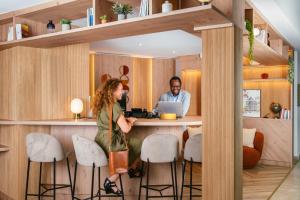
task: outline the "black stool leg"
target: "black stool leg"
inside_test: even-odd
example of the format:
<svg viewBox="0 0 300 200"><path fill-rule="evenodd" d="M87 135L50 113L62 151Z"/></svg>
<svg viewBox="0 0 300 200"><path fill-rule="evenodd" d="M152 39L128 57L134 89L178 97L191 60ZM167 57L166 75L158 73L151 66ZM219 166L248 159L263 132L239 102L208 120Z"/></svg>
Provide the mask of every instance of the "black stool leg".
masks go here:
<svg viewBox="0 0 300 200"><path fill-rule="evenodd" d="M55 200L56 198L56 158L54 158L53 166L54 164L53 175L54 183L53 186L54 184L53 193L53 199Z"/></svg>
<svg viewBox="0 0 300 200"><path fill-rule="evenodd" d="M190 200L192 199L192 169L193 161L191 157L190 166Z"/></svg>
<svg viewBox="0 0 300 200"><path fill-rule="evenodd" d="M182 167L182 178L181 193L180 200L182 200L183 194L184 182L185 174L186 166L186 162L187 161L183 160Z"/></svg>
<svg viewBox="0 0 300 200"><path fill-rule="evenodd" d="M149 182L149 178L150 164L149 159L147 159L147 173L146 188L146 200L148 200L148 194Z"/></svg>
<svg viewBox="0 0 300 200"><path fill-rule="evenodd" d="M101 172L100 167L98 167L98 192L99 192L98 196L99 194L98 199L100 200L101 198L101 185L100 180L101 174L100 170Z"/></svg>
<svg viewBox="0 0 300 200"><path fill-rule="evenodd" d="M176 199L177 200L178 198L178 193L177 178L177 165L175 157L174 159L174 170L175 184Z"/></svg>
<svg viewBox="0 0 300 200"><path fill-rule="evenodd" d="M72 195L72 200L76 199L75 198L75 187L76 183L77 171L77 159L75 162L74 178L73 188Z"/></svg>
<svg viewBox="0 0 300 200"><path fill-rule="evenodd" d="M172 182L173 196L174 200L176 200L175 189L174 179L173 166L173 162L170 163L171 172Z"/></svg>
<svg viewBox="0 0 300 200"><path fill-rule="evenodd" d="M69 179L71 194L72 195L73 194L72 187L72 183L70 169L69 161L68 156L66 159L67 163L67 167Z"/></svg>
<svg viewBox="0 0 300 200"><path fill-rule="evenodd" d="M119 179L122 193L122 200L124 200L124 193L122 179L121 174L119 174Z"/></svg>
<svg viewBox="0 0 300 200"><path fill-rule="evenodd" d="M94 182L94 173L95 165L93 162L92 173L92 177L91 190L91 200L93 200L93 196Z"/></svg>
<svg viewBox="0 0 300 200"><path fill-rule="evenodd" d="M140 180L139 193L138 200L140 200L141 196L142 183L143 177L141 174ZM144 166L144 162L142 161L141 168L141 172L143 172L144 168L143 170Z"/></svg>
<svg viewBox="0 0 300 200"><path fill-rule="evenodd" d="M27 200L28 192L28 185L29 181L30 167L30 162L31 164L30 158L28 158L27 173L26 183L25 196L25 200Z"/></svg>
<svg viewBox="0 0 300 200"><path fill-rule="evenodd" d="M42 168L42 163L40 163L39 176L39 184L38 195L38 199L41 200L41 182Z"/></svg>

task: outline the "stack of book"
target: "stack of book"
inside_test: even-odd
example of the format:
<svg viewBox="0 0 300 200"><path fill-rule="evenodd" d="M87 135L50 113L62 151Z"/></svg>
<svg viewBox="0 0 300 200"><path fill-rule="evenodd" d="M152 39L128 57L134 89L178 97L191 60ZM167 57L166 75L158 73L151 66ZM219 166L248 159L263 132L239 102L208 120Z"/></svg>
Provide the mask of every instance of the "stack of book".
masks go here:
<svg viewBox="0 0 300 200"><path fill-rule="evenodd" d="M288 119L286 120L291 119L291 114L290 110L284 108L281 110L280 119Z"/></svg>
<svg viewBox="0 0 300 200"><path fill-rule="evenodd" d="M94 9L92 8L87 8L87 26L93 26L94 24Z"/></svg>
<svg viewBox="0 0 300 200"><path fill-rule="evenodd" d="M149 14L149 0L142 0L141 3L139 14L139 16L148 16Z"/></svg>

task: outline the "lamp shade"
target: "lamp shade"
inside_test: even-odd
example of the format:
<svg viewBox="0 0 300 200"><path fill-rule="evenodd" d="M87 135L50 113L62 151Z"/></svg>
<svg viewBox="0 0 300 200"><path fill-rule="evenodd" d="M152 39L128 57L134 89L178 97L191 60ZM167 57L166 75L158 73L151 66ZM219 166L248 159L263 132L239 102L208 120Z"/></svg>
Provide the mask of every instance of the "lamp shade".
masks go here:
<svg viewBox="0 0 300 200"><path fill-rule="evenodd" d="M83 110L83 104L82 100L78 98L74 98L71 102L71 112L75 114L78 114L82 112Z"/></svg>

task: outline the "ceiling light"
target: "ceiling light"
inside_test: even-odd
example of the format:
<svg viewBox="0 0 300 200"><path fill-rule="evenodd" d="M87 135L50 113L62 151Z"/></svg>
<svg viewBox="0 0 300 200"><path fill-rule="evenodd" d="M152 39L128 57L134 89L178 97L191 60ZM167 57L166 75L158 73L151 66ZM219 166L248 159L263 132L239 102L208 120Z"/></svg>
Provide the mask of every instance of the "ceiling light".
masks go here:
<svg viewBox="0 0 300 200"><path fill-rule="evenodd" d="M171 52L174 54L176 54L176 51L174 50Z"/></svg>
<svg viewBox="0 0 300 200"><path fill-rule="evenodd" d="M138 43L138 47L139 45L141 48L142 44L143 43Z"/></svg>

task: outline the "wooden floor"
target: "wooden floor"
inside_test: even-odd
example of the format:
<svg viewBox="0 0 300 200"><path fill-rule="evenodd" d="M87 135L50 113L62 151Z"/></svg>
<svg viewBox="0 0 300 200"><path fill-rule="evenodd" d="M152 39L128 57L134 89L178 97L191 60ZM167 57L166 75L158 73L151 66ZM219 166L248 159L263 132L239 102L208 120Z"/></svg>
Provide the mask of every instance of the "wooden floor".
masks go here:
<svg viewBox="0 0 300 200"><path fill-rule="evenodd" d="M271 196L284 180L292 168L285 167L271 166L263 165L259 165L253 169L247 170L243 170L243 200L268 200ZM197 184L201 182L201 167L197 166L195 168L196 173L193 174L193 177ZM189 190L185 188L184 192L184 196L189 195ZM190 173L187 166L187 176L185 182L187 183L189 179L188 173ZM194 198L197 199L202 199L200 198Z"/></svg>
<svg viewBox="0 0 300 200"><path fill-rule="evenodd" d="M243 200L268 200L271 196L284 180L287 176L291 169L292 168L273 166L259 165L253 169L243 171ZM201 169L201 165L193 165L193 184L201 184L201 176L202 178ZM189 181L189 177L190 167L187 163L186 170L186 174L185 181L186 185ZM189 199L189 190L187 187L184 191L183 200ZM132 200L138 199L134 196L126 196L125 199ZM57 199L62 199L66 200L71 198L68 196L61 196ZM103 198L101 199L113 200L117 200L117 198ZM194 194L201 194L201 192L194 190ZM202 197L196 197L192 199L200 200ZM178 170L180 170L182 166L178 166ZM165 198L167 200L174 198ZM142 199L145 199L143 194ZM179 189L179 196L181 192ZM138 187L137 185L133 187ZM181 185L181 183L178 184Z"/></svg>
<svg viewBox="0 0 300 200"><path fill-rule="evenodd" d="M243 199L246 200L266 200L270 198L273 193L279 186L283 181L288 174L291 169L291 168L286 167L268 166L264 165L260 165L252 169L248 170L244 170L243 175Z"/></svg>

